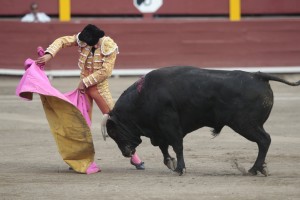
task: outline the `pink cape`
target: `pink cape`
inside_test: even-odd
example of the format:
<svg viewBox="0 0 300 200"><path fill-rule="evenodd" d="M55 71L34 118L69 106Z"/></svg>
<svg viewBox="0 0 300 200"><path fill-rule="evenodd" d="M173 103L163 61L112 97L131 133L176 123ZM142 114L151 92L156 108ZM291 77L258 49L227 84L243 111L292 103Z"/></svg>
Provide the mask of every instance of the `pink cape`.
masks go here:
<svg viewBox="0 0 300 200"><path fill-rule="evenodd" d="M33 59L27 59L25 62L25 72L16 89L16 95L26 100L32 100L33 93L39 94L41 98L46 116L52 133L57 144L59 152L65 162L77 172L90 174L100 171L100 169L94 161L94 156L95 152L90 128L91 122L88 112L90 108L89 104L84 94L81 94L77 89L73 91L63 94L53 87L42 68L44 66L38 66Z"/></svg>
<svg viewBox="0 0 300 200"><path fill-rule="evenodd" d="M85 95L81 94L77 89L63 94L52 86L47 76L43 70L31 59L27 59L25 62L25 68L26 70L16 90L16 95L26 100L32 100L33 92L41 95L50 96L56 97L73 105L78 108L78 109L82 114L86 121L89 126L91 126L91 121L88 112L90 106L86 99Z"/></svg>

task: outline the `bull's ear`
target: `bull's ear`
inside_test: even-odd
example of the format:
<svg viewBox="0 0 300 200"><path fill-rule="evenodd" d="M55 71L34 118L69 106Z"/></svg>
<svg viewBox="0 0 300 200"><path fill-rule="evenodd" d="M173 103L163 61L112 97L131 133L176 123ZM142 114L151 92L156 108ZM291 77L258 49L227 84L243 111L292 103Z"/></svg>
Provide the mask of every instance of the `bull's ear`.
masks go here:
<svg viewBox="0 0 300 200"><path fill-rule="evenodd" d="M116 124L112 118L111 118L107 120L106 126L107 128L107 132L110 137L114 139L114 137L115 139L117 135L116 132L117 132L116 129Z"/></svg>

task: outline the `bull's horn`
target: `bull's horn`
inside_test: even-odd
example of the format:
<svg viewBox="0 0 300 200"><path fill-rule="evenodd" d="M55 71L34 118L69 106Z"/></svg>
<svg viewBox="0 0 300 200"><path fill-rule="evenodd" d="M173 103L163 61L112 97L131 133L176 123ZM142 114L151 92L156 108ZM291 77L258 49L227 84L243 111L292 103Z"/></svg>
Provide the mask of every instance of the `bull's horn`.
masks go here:
<svg viewBox="0 0 300 200"><path fill-rule="evenodd" d="M109 115L108 114L104 114L103 117L101 124L101 130L104 141L106 141L107 136L108 137L106 125L108 118L109 120Z"/></svg>

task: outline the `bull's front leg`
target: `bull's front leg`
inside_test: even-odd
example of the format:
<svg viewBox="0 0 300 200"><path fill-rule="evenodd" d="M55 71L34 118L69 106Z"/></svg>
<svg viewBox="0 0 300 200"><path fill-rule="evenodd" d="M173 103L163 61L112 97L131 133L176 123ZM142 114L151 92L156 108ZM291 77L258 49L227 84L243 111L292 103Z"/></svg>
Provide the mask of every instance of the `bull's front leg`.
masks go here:
<svg viewBox="0 0 300 200"><path fill-rule="evenodd" d="M177 159L177 166L175 170L174 171L178 173L181 176L185 171L185 165L183 153L183 144L181 140L181 143L177 143L176 145L172 145L174 151L175 151Z"/></svg>
<svg viewBox="0 0 300 200"><path fill-rule="evenodd" d="M176 108L172 103L168 102L166 106L162 112L161 113L161 117L158 125L160 129L160 138L162 137L167 141L160 143L163 144L168 144L173 147L174 152L175 151L177 159L177 164L175 169L174 172L176 172L180 175L182 175L185 168L185 165L183 157L183 134L182 129L180 125L180 116L179 116ZM167 147L163 147L166 148L165 150L166 159L168 156L168 154L166 154L168 152Z"/></svg>
<svg viewBox="0 0 300 200"><path fill-rule="evenodd" d="M175 170L177 166L177 162L175 158L171 157L168 151L168 149L169 145L167 144L161 144L163 145L159 145L159 147L163 155L164 159L163 161L166 166L173 171L175 171Z"/></svg>

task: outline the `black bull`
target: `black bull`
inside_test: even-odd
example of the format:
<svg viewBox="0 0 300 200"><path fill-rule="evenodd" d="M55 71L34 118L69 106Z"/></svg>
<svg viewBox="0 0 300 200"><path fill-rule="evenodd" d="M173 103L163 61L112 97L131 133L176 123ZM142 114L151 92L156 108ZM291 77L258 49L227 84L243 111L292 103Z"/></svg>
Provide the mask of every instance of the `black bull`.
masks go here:
<svg viewBox="0 0 300 200"><path fill-rule="evenodd" d="M135 152L135 149L141 142L140 136L145 136L150 138L153 145L160 148L164 158L164 164L181 175L185 169L185 165L183 153L183 139L188 133L205 126L213 128L213 135L219 134L223 127L227 126L249 140L257 143L259 152L256 160L253 166L248 172L253 175L256 175L258 171L267 176L265 160L271 141L270 135L265 131L263 126L270 114L273 104L273 93L269 83L270 80L284 83L293 86L299 85L300 81L293 83L271 75L259 72L253 73L238 71L207 70L191 67L166 67L151 72L128 88L120 97L116 103L114 108L109 114L109 118L105 120L106 127L108 135L116 142L121 151L124 156L129 157ZM170 156L168 150L168 146L172 146L177 158L177 165L175 159Z"/></svg>

